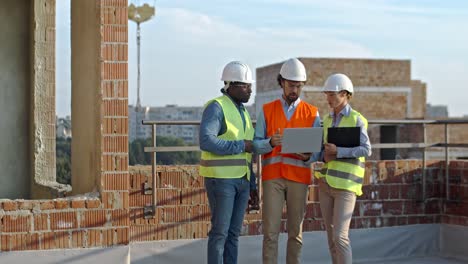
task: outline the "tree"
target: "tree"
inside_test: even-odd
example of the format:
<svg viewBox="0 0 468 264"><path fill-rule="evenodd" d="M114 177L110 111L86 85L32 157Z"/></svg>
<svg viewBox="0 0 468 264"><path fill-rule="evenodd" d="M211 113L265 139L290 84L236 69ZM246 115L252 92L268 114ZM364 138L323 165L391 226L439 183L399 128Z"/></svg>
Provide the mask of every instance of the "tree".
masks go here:
<svg viewBox="0 0 468 264"><path fill-rule="evenodd" d="M198 164L200 159L200 152L188 151L186 152L161 152L157 153L157 164L165 165L182 164ZM144 153L144 147L152 146L152 142L150 138L147 139L137 139L129 144L129 164L132 165L140 164L141 165L151 165L151 153ZM156 146L187 146L183 140L179 138L174 137L156 136Z"/></svg>
<svg viewBox="0 0 468 264"><path fill-rule="evenodd" d="M65 184L71 184L71 138L56 138L56 168L57 182ZM165 165L186 164L198 164L200 160L200 152L192 151L185 152L163 152L157 153L157 164ZM145 153L144 148L152 145L151 139L137 139L129 144L129 165L151 165L151 153ZM187 146L182 139L174 137L157 136L156 140L157 142L157 146Z"/></svg>
<svg viewBox="0 0 468 264"><path fill-rule="evenodd" d="M67 184L71 184L71 138L63 138L59 137L61 138L56 138L56 181L60 183Z"/></svg>
<svg viewBox="0 0 468 264"><path fill-rule="evenodd" d="M147 142L143 139L135 139L129 146L129 163L130 165L143 164L141 165L146 164L146 155L144 152L144 147L146 143Z"/></svg>

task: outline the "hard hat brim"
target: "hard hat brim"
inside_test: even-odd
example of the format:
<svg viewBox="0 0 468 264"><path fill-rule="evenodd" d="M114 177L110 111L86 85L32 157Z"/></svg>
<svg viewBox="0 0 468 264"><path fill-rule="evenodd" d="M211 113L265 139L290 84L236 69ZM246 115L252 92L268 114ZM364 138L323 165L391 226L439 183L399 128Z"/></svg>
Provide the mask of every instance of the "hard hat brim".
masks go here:
<svg viewBox="0 0 468 264"><path fill-rule="evenodd" d="M254 80L228 80L220 79L221 81L228 82L238 82L247 83L251 84L257 82Z"/></svg>
<svg viewBox="0 0 468 264"><path fill-rule="evenodd" d="M283 76L283 79L290 81L306 82L308 80L301 77L294 77L284 78Z"/></svg>

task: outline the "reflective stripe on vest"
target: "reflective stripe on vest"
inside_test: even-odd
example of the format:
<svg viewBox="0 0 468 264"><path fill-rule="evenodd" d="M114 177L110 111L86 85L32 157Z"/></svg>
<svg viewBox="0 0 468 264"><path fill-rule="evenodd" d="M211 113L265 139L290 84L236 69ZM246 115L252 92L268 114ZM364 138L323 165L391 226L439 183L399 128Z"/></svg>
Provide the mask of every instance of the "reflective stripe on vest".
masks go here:
<svg viewBox="0 0 468 264"><path fill-rule="evenodd" d="M310 166L305 164L303 161L296 159L286 157L278 156L273 156L275 157L264 159L266 160L262 160L262 165L263 167L277 163L282 163L291 165L304 168L309 168Z"/></svg>
<svg viewBox="0 0 468 264"><path fill-rule="evenodd" d="M311 174L310 165L306 164L295 155L291 154L281 154L281 146L277 146L270 152L262 155L262 179L267 180L279 178L284 178L293 181L306 184L310 184L311 178ZM269 138L280 129L296 127L310 127L313 125L318 112L317 108L303 101L300 102L289 120L286 118L281 101L282 100L277 100L263 105L263 110L266 126L266 137Z"/></svg>
<svg viewBox="0 0 468 264"><path fill-rule="evenodd" d="M325 164L321 171L314 173L316 178L321 178L325 177L328 184L335 188L347 190L354 192L359 196L362 195L362 186L365 170L365 160L364 156L359 158L342 158L331 161ZM352 109L349 116L343 116L338 126L339 127L355 127L357 124L358 117L362 119L364 123L365 129L367 129L367 120L358 112ZM323 119L324 135L324 142L327 143L327 136L328 128L332 126L332 118L328 115Z"/></svg>
<svg viewBox="0 0 468 264"><path fill-rule="evenodd" d="M344 179L350 180L356 183L361 184L363 183L363 178L349 173L331 169L327 169L326 174L327 172L327 175Z"/></svg>
<svg viewBox="0 0 468 264"><path fill-rule="evenodd" d="M199 172L200 175L205 177L220 178L240 178L246 175L249 180L250 178L250 174L249 163L251 163L252 154L245 152L233 155L219 155L206 151L202 151ZM205 107L214 101L219 103L223 112L226 125L226 132L223 134L217 137L224 140L253 140L254 131L250 117L246 109L242 112L245 120L245 130L243 129L244 125L238 109L232 100L227 96L223 95L208 102Z"/></svg>
<svg viewBox="0 0 468 264"><path fill-rule="evenodd" d="M244 159L240 159L222 160L206 160L202 159L201 161L200 159L200 165L206 167L226 166L242 166L246 165L246 160Z"/></svg>
<svg viewBox="0 0 468 264"><path fill-rule="evenodd" d="M326 176L328 170L328 175L333 176L344 179L348 179L354 182L359 183L363 182L359 175L364 175L365 163L366 162L359 160L364 158L356 159L345 158L341 159L337 159L324 165L321 171L314 173L318 179ZM338 165L342 171L335 169Z"/></svg>

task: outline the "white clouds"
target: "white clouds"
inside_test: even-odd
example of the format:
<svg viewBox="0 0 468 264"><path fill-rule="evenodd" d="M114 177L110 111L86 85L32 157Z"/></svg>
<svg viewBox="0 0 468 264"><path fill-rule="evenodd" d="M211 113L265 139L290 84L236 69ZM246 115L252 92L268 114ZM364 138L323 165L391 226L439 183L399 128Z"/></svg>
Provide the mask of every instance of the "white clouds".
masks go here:
<svg viewBox="0 0 468 264"><path fill-rule="evenodd" d="M348 40L336 38L320 29L308 28L299 28L292 30L261 27L255 28L246 28L226 22L220 18L210 16L186 10L168 8L159 10L159 17L147 24L143 24L142 71L142 103L152 105L164 105L170 103L182 105L201 105L209 99L219 94L219 89L222 85L219 79L223 66L231 60L240 60L244 61L254 68L281 61L291 57L367 57L372 56L371 52L363 46ZM129 57L130 82L129 103L136 103L135 56L136 52L134 42L130 42ZM173 88L177 89L174 96L168 95L167 90ZM132 25L129 35L131 40L135 33Z"/></svg>
<svg viewBox="0 0 468 264"><path fill-rule="evenodd" d="M142 25L142 100L144 104L153 105L177 104L182 105L201 105L207 100L219 94L220 83L219 78L223 66L230 60L242 60L254 68L282 61L291 57L338 57L408 59L412 61L413 77L428 83L428 102L435 104L449 104L450 114L461 115L467 112L460 101L465 91L461 84L468 83L468 52L466 46L468 42L468 9L462 1L448 1L442 2L427 0L400 1L396 0L355 0L351 1L329 0L260 0L240 1L220 0L215 3L190 0L160 0L157 4L156 17ZM129 21L129 103L136 103L136 41L135 24ZM70 78L57 61L57 96L69 96L69 86L62 84ZM64 55L69 44L58 38L56 51ZM63 32L68 22L63 14L57 21L57 31ZM62 0L57 2L58 16L69 11ZM57 100L57 109L59 113L64 109L63 100ZM69 97L64 100L69 107L70 101Z"/></svg>
<svg viewBox="0 0 468 264"><path fill-rule="evenodd" d="M449 58L441 60L431 59L422 59L413 68L416 79L421 79L427 83L427 102L433 104L442 104L448 106L449 114L452 116L460 116L468 114L466 107L466 97L468 86L468 62L457 59L447 59Z"/></svg>
<svg viewBox="0 0 468 264"><path fill-rule="evenodd" d="M71 54L70 37L71 39L70 30L70 0L61 0L56 2L56 15L57 13L56 22L56 64L56 111L59 116L69 115L71 111Z"/></svg>

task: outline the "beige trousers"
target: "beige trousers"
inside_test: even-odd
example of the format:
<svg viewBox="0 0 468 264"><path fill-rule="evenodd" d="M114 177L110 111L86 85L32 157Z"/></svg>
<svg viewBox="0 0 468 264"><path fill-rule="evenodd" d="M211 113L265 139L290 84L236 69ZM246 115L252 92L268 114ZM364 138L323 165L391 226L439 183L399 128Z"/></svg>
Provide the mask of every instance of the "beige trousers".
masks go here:
<svg viewBox="0 0 468 264"><path fill-rule="evenodd" d="M324 178L319 181L319 194L320 206L327 233L329 248L333 264L352 264L352 250L348 234L351 220L355 205L356 200L356 196L354 192L332 188L326 182Z"/></svg>
<svg viewBox="0 0 468 264"><path fill-rule="evenodd" d="M300 263L300 259L302 244L302 225L305 213L308 185L301 183L290 181L282 178L262 181L263 193L262 220L263 220L263 248L262 255L264 264L276 264L278 260L278 238L280 231L283 208L285 201L287 209L287 230L288 234L286 264L295 264Z"/></svg>

